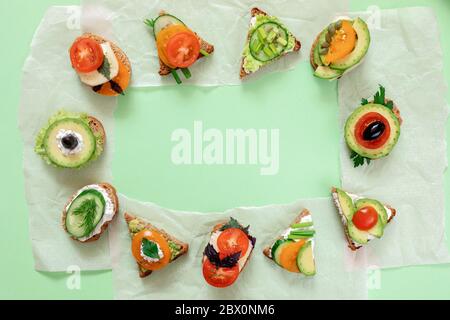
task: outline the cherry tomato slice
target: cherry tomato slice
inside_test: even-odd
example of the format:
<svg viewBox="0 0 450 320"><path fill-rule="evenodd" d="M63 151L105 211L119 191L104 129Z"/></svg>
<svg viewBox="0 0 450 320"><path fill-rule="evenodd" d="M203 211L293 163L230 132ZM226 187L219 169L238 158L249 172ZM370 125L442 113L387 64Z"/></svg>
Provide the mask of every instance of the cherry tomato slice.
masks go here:
<svg viewBox="0 0 450 320"><path fill-rule="evenodd" d="M237 265L231 268L218 268L213 264L206 258L203 263L203 275L205 279L208 284L215 287L222 288L227 287L233 284L237 279L239 275L239 266Z"/></svg>
<svg viewBox="0 0 450 320"><path fill-rule="evenodd" d="M370 229L376 225L378 221L378 214L375 208L371 207L372 206L368 206L360 209L353 215L352 220L353 224L359 229L365 231L369 230Z"/></svg>
<svg viewBox="0 0 450 320"><path fill-rule="evenodd" d="M167 44L167 57L170 64L180 68L186 68L192 65L197 59L199 55L200 51L200 43L198 38L193 32L189 31L180 32L171 37Z"/></svg>
<svg viewBox="0 0 450 320"><path fill-rule="evenodd" d="M386 118L382 115L376 112L369 112L359 119L355 126L355 132L354 132L357 142L362 146L369 149L377 149L381 147L386 143L390 136L391 128L390 130L390 125ZM375 121L381 122L385 127L383 133L379 137L374 140L364 140L364 131Z"/></svg>
<svg viewBox="0 0 450 320"><path fill-rule="evenodd" d="M219 236L217 240L217 245L222 258L223 257L240 252L241 252L241 257L245 256L249 247L249 241L248 237L245 232L237 228L230 228L223 231Z"/></svg>
<svg viewBox="0 0 450 320"><path fill-rule="evenodd" d="M104 54L101 45L92 39L86 38L80 38L74 42L70 50L70 57L73 68L77 71L83 73L88 73L97 70L103 64L104 58Z"/></svg>
<svg viewBox="0 0 450 320"><path fill-rule="evenodd" d="M171 251L167 241L165 239L161 234L155 231L151 230L143 230L135 235L132 240L132 253L139 265L148 270L154 271L162 268L166 266L170 261L171 255ZM141 254L141 245L144 238L145 238L158 244L163 252L163 258L157 262L150 262L144 259Z"/></svg>
<svg viewBox="0 0 450 320"><path fill-rule="evenodd" d="M174 24L162 29L157 35L157 39L156 39L159 58L163 61L162 62L171 68L176 68L176 66L170 64L168 60L166 52L167 52L167 45L170 39L175 35L180 32L190 31L189 30L186 26L182 25L178 25Z"/></svg>

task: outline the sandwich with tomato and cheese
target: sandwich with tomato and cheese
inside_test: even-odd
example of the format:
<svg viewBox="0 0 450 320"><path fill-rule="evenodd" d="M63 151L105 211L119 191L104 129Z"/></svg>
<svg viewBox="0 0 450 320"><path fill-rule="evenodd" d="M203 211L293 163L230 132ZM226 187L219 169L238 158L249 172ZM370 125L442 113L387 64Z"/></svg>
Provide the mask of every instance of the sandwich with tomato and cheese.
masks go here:
<svg viewBox="0 0 450 320"><path fill-rule="evenodd" d="M114 43L105 39L100 36L89 33L85 33L74 41L70 49L70 57L72 66L78 75L81 81L92 89L96 93L106 96L114 96L123 95L130 83L132 71L130 61L124 52Z"/></svg>
<svg viewBox="0 0 450 320"><path fill-rule="evenodd" d="M224 288L232 285L237 279L247 264L256 243L256 239L249 234L249 226L244 227L235 219L231 217L228 221L221 222L214 227L209 242L204 250L203 259L203 275L207 283L212 286L219 288Z"/></svg>

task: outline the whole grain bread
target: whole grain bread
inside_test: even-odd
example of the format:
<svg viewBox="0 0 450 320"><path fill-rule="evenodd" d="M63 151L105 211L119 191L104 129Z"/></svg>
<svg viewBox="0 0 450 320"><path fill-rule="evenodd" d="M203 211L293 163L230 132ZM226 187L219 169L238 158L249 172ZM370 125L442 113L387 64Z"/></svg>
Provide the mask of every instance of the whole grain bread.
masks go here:
<svg viewBox="0 0 450 320"><path fill-rule="evenodd" d="M96 118L92 116L88 116L89 123L89 127L90 127L94 134L97 133L99 134L100 138L97 143L102 147L106 144L106 133L104 127L100 121Z"/></svg>
<svg viewBox="0 0 450 320"><path fill-rule="evenodd" d="M145 219L134 215L129 213L124 213L124 218L128 226L132 220L138 220L145 225L144 230L153 230L157 232L163 236L166 240L174 243L181 247L179 253L169 262L171 263L188 252L189 246L188 244L181 241L166 232L165 230L158 228ZM152 273L152 271L144 268L137 263L139 271L139 275L142 279L148 276ZM130 229L130 237L134 237Z"/></svg>
<svg viewBox="0 0 450 320"><path fill-rule="evenodd" d="M260 9L256 7L255 7L251 9L251 16L252 18L258 15L263 15L268 16L268 14ZM251 74L251 72L247 73L244 68L244 58L243 58L241 63L240 74L240 78L242 79ZM295 45L293 51L294 52L298 52L301 48L301 43L296 37L295 39ZM249 30L247 37L247 42L249 42L252 34ZM276 58L277 59L278 59L290 53L285 53Z"/></svg>
<svg viewBox="0 0 450 320"><path fill-rule="evenodd" d="M331 191L332 195L333 201L337 209L339 217L340 217L344 230L345 237L348 244L348 247L353 251L355 251L362 247L362 246L355 243L351 238L349 234L348 228L343 222L346 217L344 217L339 209L341 207L339 202L337 199L337 191L335 187L333 187ZM388 223L390 223L395 216L396 214L396 210L389 205L385 204L384 204L387 208L391 210L392 214L389 218L387 222Z"/></svg>
<svg viewBox="0 0 450 320"><path fill-rule="evenodd" d="M273 260L273 257L271 255L271 250L273 243L280 239L284 239L283 238L281 235L273 241L272 245L268 246L263 249L263 254L268 258L272 260ZM294 220L291 224L291 225L293 224L300 223L302 219L310 214L309 210L305 209L304 208L301 212Z"/></svg>
<svg viewBox="0 0 450 320"><path fill-rule="evenodd" d="M107 229L110 223L113 221L117 214L119 207L119 202L116 190L113 186L107 183L99 183L97 185L105 190L112 202L114 207L114 215L111 221L106 222L102 225L100 233L96 235L91 237L84 241L80 241L80 240L72 236L70 237L74 240L84 243L92 242L98 240L101 236ZM67 209L72 202L75 198L76 192L67 203L64 207L62 217L62 226L67 233L66 223Z"/></svg>

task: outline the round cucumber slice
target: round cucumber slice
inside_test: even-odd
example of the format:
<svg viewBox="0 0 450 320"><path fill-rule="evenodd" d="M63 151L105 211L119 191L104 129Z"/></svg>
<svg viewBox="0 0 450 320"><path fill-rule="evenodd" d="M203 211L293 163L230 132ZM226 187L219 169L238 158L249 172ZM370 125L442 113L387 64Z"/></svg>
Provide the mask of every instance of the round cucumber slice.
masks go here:
<svg viewBox="0 0 450 320"><path fill-rule="evenodd" d="M265 22L257 27L253 32L251 36L249 41L250 51L251 55L257 60L263 62L267 62L276 58L283 54L288 44L289 36L287 31L284 27L279 24L275 22Z"/></svg>
<svg viewBox="0 0 450 320"><path fill-rule="evenodd" d="M154 22L153 30L154 36L156 39L158 33L163 29L171 25L185 25L181 20L174 16L169 14L165 14L156 18Z"/></svg>
<svg viewBox="0 0 450 320"><path fill-rule="evenodd" d="M281 266L280 261L280 256L285 247L292 243L294 241L290 240L279 240L280 242L278 243L276 248L274 248L272 257L277 264Z"/></svg>
<svg viewBox="0 0 450 320"><path fill-rule="evenodd" d="M102 194L96 190L90 189L83 192L72 201L66 215L66 221L65 225L68 232L70 234L76 238L82 238L88 236L93 231L104 215L105 207L105 200ZM94 217L86 218L87 215L92 215L93 213ZM87 209L88 207L88 211L84 211Z"/></svg>

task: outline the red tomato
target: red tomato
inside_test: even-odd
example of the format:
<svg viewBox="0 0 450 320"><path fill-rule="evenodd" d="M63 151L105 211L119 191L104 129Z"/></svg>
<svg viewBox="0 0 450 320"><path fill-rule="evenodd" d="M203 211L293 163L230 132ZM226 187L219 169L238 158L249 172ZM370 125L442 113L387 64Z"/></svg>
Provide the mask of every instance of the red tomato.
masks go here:
<svg viewBox="0 0 450 320"><path fill-rule="evenodd" d="M370 149L377 149L383 146L389 138L391 129L389 123L386 118L382 115L376 112L369 112L359 119L355 127L355 132L354 132L357 142L364 147ZM374 121L379 121L383 123L385 127L384 132L377 139L369 141L363 139L363 134L367 127L371 125Z"/></svg>
<svg viewBox="0 0 450 320"><path fill-rule="evenodd" d="M239 268L238 264L231 268L219 268L212 264L207 257L203 263L203 275L205 279L208 284L215 287L222 288L227 287L231 285L235 282L239 275Z"/></svg>
<svg viewBox="0 0 450 320"><path fill-rule="evenodd" d="M353 215L352 221L355 226L359 229L365 231L370 229L377 224L378 220L378 214L376 210L372 207L371 206L367 206L360 209Z"/></svg>
<svg viewBox="0 0 450 320"><path fill-rule="evenodd" d="M200 44L199 40L195 34L191 31L183 31L185 32L180 32L171 37L167 44L167 58L170 64L177 67L182 68L186 68L192 65L197 59L199 55L200 51Z"/></svg>
<svg viewBox="0 0 450 320"><path fill-rule="evenodd" d="M241 252L241 258L245 255L249 247L249 241L248 237L245 232L237 228L230 228L223 231L219 236L217 240L217 245L222 258L223 257L240 252Z"/></svg>
<svg viewBox="0 0 450 320"><path fill-rule="evenodd" d="M104 54L101 45L94 40L87 38L81 38L75 41L70 50L70 56L72 65L74 69L81 73L88 73L97 70L103 64L104 58Z"/></svg>

